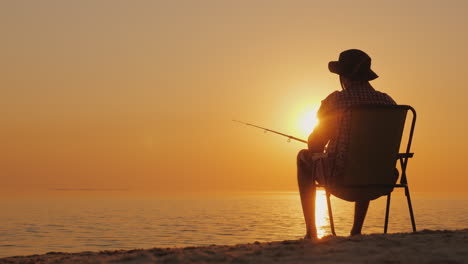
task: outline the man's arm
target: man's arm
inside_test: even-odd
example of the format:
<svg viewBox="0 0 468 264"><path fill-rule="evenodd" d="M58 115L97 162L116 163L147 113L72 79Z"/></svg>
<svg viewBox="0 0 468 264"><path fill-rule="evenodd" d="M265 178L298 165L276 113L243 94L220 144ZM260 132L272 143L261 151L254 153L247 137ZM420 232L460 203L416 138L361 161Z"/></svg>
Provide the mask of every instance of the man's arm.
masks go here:
<svg viewBox="0 0 468 264"><path fill-rule="evenodd" d="M315 128L308 138L308 148L310 152L315 153L321 153L325 150L324 149L330 138L330 133L329 131L330 129L328 120L324 117Z"/></svg>
<svg viewBox="0 0 468 264"><path fill-rule="evenodd" d="M317 117L319 121L318 125L315 128L308 138L308 148L311 153L323 153L325 147L328 143L331 138L333 133L336 129L336 116L334 104L337 96L339 96L340 92L335 91L322 100L321 105L317 112Z"/></svg>

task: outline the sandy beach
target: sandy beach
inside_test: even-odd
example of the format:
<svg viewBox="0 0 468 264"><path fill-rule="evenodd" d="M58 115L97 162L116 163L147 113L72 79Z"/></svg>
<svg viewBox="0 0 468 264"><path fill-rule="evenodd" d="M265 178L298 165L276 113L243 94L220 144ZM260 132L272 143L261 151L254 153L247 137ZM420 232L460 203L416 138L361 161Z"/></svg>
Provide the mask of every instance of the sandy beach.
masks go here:
<svg viewBox="0 0 468 264"><path fill-rule="evenodd" d="M72 253L52 252L41 255L22 256L10 257L0 259L0 263L315 263L468 263L468 229L452 231L438 231L424 230L416 233L374 234L351 237L325 237L318 241L298 240L290 240L260 243L256 242L247 244L231 245L215 245L199 247L171 248L161 248Z"/></svg>

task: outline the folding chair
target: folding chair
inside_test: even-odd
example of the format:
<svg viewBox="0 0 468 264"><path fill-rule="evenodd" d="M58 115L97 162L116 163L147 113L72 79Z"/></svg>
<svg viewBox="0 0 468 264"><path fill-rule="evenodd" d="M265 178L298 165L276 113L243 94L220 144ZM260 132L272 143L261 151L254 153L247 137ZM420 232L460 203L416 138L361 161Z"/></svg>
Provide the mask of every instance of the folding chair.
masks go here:
<svg viewBox="0 0 468 264"><path fill-rule="evenodd" d="M373 200L385 195L387 196L384 230L387 234L391 193L395 187L405 188L413 232L417 231L411 201L406 172L408 161L415 154L410 152L416 119L416 112L411 106L403 105L361 105L350 107L345 111L350 111L351 116L349 142L343 170L340 173L341 177L332 185L316 185L316 187L324 187L325 189L329 217L332 234L336 236L335 232L330 198L330 194L347 201L366 200ZM412 119L405 153L399 153L400 146L408 110L412 112ZM400 165L400 181L397 185L395 169L398 161Z"/></svg>

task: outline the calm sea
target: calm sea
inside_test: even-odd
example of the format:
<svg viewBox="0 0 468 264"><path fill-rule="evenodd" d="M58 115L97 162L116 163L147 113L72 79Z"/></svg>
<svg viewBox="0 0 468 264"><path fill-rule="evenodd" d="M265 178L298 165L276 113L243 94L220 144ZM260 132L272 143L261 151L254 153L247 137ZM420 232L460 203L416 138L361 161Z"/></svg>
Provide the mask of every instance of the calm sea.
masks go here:
<svg viewBox="0 0 468 264"><path fill-rule="evenodd" d="M257 193L259 194L169 197L161 198L50 198L32 199L20 198L0 200L0 257L46 253L51 251L62 252L97 251L102 250L223 244L250 243L256 241L269 241L301 238L305 233L299 197L297 193ZM413 199L415 215L418 229L462 229L468 227L468 198L448 198L442 194L432 195L415 193ZM392 198L389 232L411 232L411 227L407 206L403 191L395 190ZM353 204L332 198L336 232L343 236L348 234L352 223ZM385 199L381 198L371 203L363 231L365 233L383 233ZM319 192L317 198L317 220L320 237L330 234L329 224L323 192Z"/></svg>

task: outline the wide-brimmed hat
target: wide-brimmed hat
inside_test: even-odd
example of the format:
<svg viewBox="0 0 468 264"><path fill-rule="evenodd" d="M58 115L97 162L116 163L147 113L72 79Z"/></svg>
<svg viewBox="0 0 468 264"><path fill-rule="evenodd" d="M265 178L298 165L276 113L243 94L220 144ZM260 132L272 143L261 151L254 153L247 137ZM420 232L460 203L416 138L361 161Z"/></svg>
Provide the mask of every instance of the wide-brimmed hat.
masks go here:
<svg viewBox="0 0 468 264"><path fill-rule="evenodd" d="M353 80L364 81L368 81L376 79L378 76L375 72L371 70L371 58L364 52L360 50L356 49L352 49L341 52L338 61L331 61L328 65L330 72L338 74Z"/></svg>

